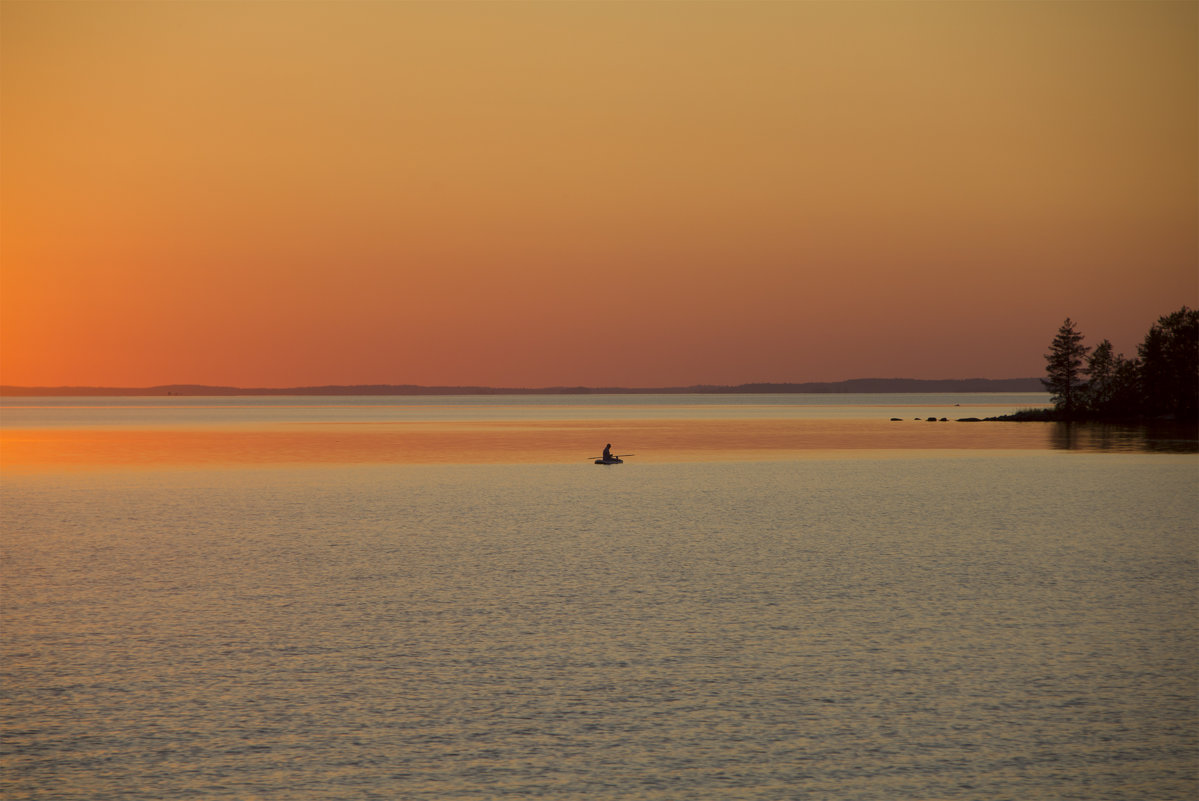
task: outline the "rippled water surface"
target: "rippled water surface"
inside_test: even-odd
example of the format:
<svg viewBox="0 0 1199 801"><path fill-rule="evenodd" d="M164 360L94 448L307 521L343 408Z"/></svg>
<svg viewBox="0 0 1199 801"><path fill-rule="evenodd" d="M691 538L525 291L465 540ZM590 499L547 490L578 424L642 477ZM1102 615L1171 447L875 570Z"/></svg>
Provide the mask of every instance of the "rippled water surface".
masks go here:
<svg viewBox="0 0 1199 801"><path fill-rule="evenodd" d="M217 464L202 460L9 470L0 486L3 628L0 670L0 796L9 799L479 799L504 798L595 799L1191 799L1199 788L1199 537L1199 462L1194 454L1073 451L1042 447L789 450L763 460L713 452L599 468L587 462L409 464L376 460Z"/></svg>

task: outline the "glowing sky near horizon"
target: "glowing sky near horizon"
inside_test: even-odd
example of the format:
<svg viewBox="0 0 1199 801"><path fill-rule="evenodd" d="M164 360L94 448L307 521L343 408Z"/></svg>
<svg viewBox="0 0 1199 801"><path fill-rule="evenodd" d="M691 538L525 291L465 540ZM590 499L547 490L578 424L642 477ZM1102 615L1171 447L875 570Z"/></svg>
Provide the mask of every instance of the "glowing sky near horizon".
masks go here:
<svg viewBox="0 0 1199 801"><path fill-rule="evenodd" d="M4 384L143 386L172 383L272 386L353 384L649 386L884 377L951 378L1040 376L1049 340L1069 315L1093 343L1105 337L1129 356L1155 319L1199 298L1199 3L865 2L136 3L6 1L0 7L0 379Z"/></svg>

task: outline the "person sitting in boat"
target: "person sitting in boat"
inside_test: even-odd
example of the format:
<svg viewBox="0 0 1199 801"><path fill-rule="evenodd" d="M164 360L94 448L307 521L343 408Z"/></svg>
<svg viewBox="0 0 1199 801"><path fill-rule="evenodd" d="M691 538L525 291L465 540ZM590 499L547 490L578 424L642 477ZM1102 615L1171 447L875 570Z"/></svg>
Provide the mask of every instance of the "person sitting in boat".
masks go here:
<svg viewBox="0 0 1199 801"><path fill-rule="evenodd" d="M606 444L603 450L602 458L604 461L608 461L612 460L611 449L611 443Z"/></svg>

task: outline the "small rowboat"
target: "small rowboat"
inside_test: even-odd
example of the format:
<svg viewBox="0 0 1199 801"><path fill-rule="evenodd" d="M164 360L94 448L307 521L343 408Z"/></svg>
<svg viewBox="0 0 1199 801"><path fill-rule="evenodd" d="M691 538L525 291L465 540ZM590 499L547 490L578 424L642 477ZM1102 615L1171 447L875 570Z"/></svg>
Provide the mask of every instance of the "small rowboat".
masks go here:
<svg viewBox="0 0 1199 801"><path fill-rule="evenodd" d="M634 454L622 454L620 455L612 455L607 458L603 458L603 457L595 459L594 463L598 465L612 465L623 464L623 459L621 458L636 455Z"/></svg>

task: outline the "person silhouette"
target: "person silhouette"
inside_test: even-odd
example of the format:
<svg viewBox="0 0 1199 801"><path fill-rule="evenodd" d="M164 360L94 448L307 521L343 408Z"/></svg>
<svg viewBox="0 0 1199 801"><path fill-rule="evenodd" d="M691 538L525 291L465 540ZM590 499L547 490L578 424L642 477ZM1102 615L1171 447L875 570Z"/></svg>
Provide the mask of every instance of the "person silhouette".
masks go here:
<svg viewBox="0 0 1199 801"><path fill-rule="evenodd" d="M611 450L611 443L606 444L603 450L602 459L605 461L609 461L612 459Z"/></svg>

